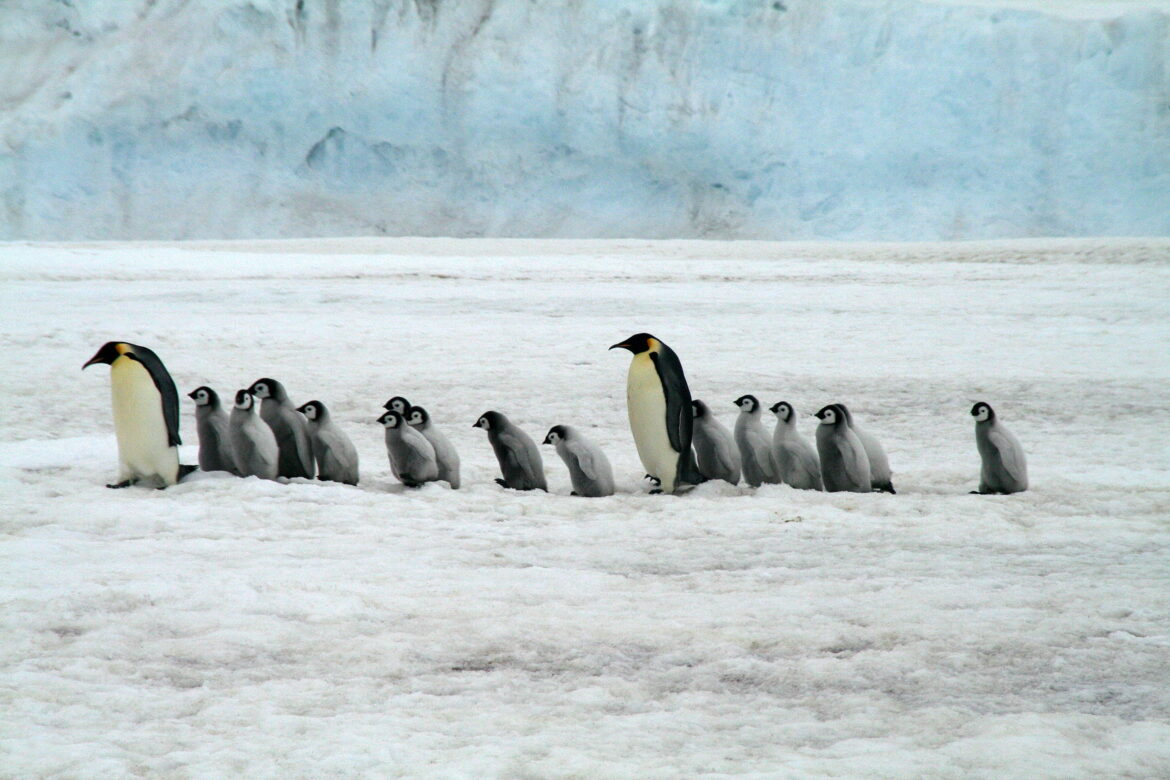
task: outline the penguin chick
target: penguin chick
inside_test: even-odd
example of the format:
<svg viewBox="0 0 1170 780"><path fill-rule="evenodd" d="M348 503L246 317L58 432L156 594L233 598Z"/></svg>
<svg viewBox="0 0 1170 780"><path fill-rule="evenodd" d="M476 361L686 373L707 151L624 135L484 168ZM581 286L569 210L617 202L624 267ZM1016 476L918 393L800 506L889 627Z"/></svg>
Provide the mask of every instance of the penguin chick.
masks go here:
<svg viewBox="0 0 1170 780"><path fill-rule="evenodd" d="M741 456L743 475L746 482L754 488L766 483L779 483L779 479L773 457L771 441L763 425L761 417L761 407L757 398L749 394L739 397L734 404L741 409L735 424L734 435Z"/></svg>
<svg viewBox="0 0 1170 780"><path fill-rule="evenodd" d="M733 485L739 484L741 473L741 460L739 450L731 432L713 416L709 408L702 400L694 399L692 403L693 415L693 442L698 469L706 479L721 479Z"/></svg>
<svg viewBox="0 0 1170 780"><path fill-rule="evenodd" d="M1025 491L1028 487L1028 481L1025 456L1020 442L1000 421L991 406L984 402L978 402L972 407L971 414L975 419L975 437L982 464L978 494L1010 494Z"/></svg>
<svg viewBox="0 0 1170 780"><path fill-rule="evenodd" d="M847 423L861 441L870 465L872 489L877 492L896 493L891 481L891 472L886 452L878 440L856 423L852 414L845 404L837 404L846 419Z"/></svg>
<svg viewBox="0 0 1170 780"><path fill-rule="evenodd" d="M824 490L819 459L813 447L800 433L796 425L796 410L787 402L781 401L769 408L778 419L774 429L772 442L777 474L781 481L797 489Z"/></svg>
<svg viewBox="0 0 1170 780"><path fill-rule="evenodd" d="M496 482L504 487L519 490L530 490L537 489L547 491L547 484L539 451L532 439L522 430L501 413L487 410L472 427L484 429L499 463L503 478L497 478Z"/></svg>
<svg viewBox="0 0 1170 780"><path fill-rule="evenodd" d="M589 497L601 497L614 495L614 481L612 468L603 451L572 427L561 425L551 427L542 443L554 445L558 454L568 468L574 495Z"/></svg>
<svg viewBox="0 0 1170 780"><path fill-rule="evenodd" d="M261 400L260 416L272 429L277 441L280 453L278 475L284 477L301 477L312 478L314 474L313 456L305 419L296 409L280 381L263 377L252 384L248 391Z"/></svg>
<svg viewBox="0 0 1170 780"><path fill-rule="evenodd" d="M452 489L458 489L460 485L460 459L456 450L449 440L433 423L427 410L420 406L411 406L407 419L408 423L422 434L431 444L435 451L439 475L438 479L447 482Z"/></svg>
<svg viewBox="0 0 1170 780"><path fill-rule="evenodd" d="M234 405L229 418L229 437L237 472L241 477L255 476L265 479L274 479L278 476L279 448L272 430L257 413L254 396L246 389L237 390Z"/></svg>
<svg viewBox="0 0 1170 780"><path fill-rule="evenodd" d="M204 471L225 471L235 474L237 470L230 443L228 414L223 408L219 397L215 390L207 386L201 386L187 395L196 403L196 419L199 442L198 466Z"/></svg>
<svg viewBox="0 0 1170 780"><path fill-rule="evenodd" d="M408 413L411 406L410 402L405 398L401 396L392 396L383 406L384 409L397 412L405 417Z"/></svg>
<svg viewBox="0 0 1170 780"><path fill-rule="evenodd" d="M849 426L844 414L835 403L822 408L815 416L821 420L816 433L817 448L820 458L824 487L827 492L871 492L871 479L868 459L861 441Z"/></svg>
<svg viewBox="0 0 1170 780"><path fill-rule="evenodd" d="M359 461L357 452L351 440L332 419L331 413L321 401L313 400L296 409L307 418L307 429L314 458L316 462L317 479L340 482L345 484L356 485L359 480Z"/></svg>
<svg viewBox="0 0 1170 780"><path fill-rule="evenodd" d="M406 487L418 487L425 483L438 479L439 473L434 448L422 434L410 426L398 411L386 411L377 419L385 428L385 442L392 473Z"/></svg>
<svg viewBox="0 0 1170 780"><path fill-rule="evenodd" d="M180 443L178 394L173 380L159 357L149 348L125 342L112 342L105 343L81 369L97 364L110 364L112 410L119 457L119 481L106 487L123 488L144 481L160 488L176 484L182 477L194 470L195 466L180 466L177 447Z"/></svg>
<svg viewBox="0 0 1170 780"><path fill-rule="evenodd" d="M692 398L680 360L669 346L648 333L637 333L610 347L628 349L633 355L627 377L627 406L631 430L640 459L647 473L659 481L661 487L651 492L662 493L682 492L706 480L696 465L692 448L693 426Z"/></svg>

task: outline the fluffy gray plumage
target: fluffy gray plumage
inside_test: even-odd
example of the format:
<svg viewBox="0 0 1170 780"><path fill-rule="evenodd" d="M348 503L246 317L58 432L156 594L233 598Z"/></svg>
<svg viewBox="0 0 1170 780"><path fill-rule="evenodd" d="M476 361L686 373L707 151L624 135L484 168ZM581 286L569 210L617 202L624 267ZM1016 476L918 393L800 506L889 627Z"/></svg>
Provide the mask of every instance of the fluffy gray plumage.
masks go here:
<svg viewBox="0 0 1170 780"><path fill-rule="evenodd" d="M187 395L196 402L196 419L199 442L199 451L198 460L200 469L207 471L226 471L232 473L238 473L231 446L229 428L230 424L228 414L223 408L218 394L209 386L201 386Z"/></svg>
<svg viewBox="0 0 1170 780"><path fill-rule="evenodd" d="M503 478L495 480L502 486L518 490L529 490L538 489L547 491L547 484L539 451L532 439L518 427L511 423L504 414L489 410L472 426L485 429L500 466Z"/></svg>
<svg viewBox="0 0 1170 780"><path fill-rule="evenodd" d="M317 478L321 480L335 481L356 486L359 480L359 460L357 452L351 440L334 422L328 409L322 402L314 400L305 404L297 410L306 417L311 448L316 464Z"/></svg>
<svg viewBox="0 0 1170 780"><path fill-rule="evenodd" d="M871 492L871 478L868 459L860 439L850 427L844 414L837 405L830 405L821 409L816 415L821 421L816 432L817 449L820 459L824 487L827 492Z"/></svg>
<svg viewBox="0 0 1170 780"><path fill-rule="evenodd" d="M977 446L982 462L980 483L978 492L983 494L998 493L1009 494L1025 491L1028 486L1026 459L1020 442L999 420L992 408L984 402L974 404L971 413L976 419L975 432Z"/></svg>
<svg viewBox="0 0 1170 780"><path fill-rule="evenodd" d="M814 448L800 433L796 424L797 418L796 409L786 402L778 402L771 407L771 411L776 415L777 420L773 433L772 445L778 474L781 481L797 489L816 490L824 490L819 458Z"/></svg>
<svg viewBox="0 0 1170 780"><path fill-rule="evenodd" d="M754 395L743 395L735 403L741 409L735 424L734 436L741 458L743 478L751 487L758 487L762 484L779 482L772 451L771 440L762 423L760 404Z"/></svg>
<svg viewBox="0 0 1170 780"><path fill-rule="evenodd" d="M741 460L739 450L731 432L713 416L709 408L703 401L697 399L692 401L694 423L692 439L699 471L708 479L720 479L735 485L741 480Z"/></svg>
<svg viewBox="0 0 1170 780"><path fill-rule="evenodd" d="M422 434L431 444L435 452L439 474L438 479L448 482L452 489L458 489L460 485L460 459L456 450L449 440L433 423L427 410L418 406L414 406L409 409L408 423Z"/></svg>
<svg viewBox="0 0 1170 780"><path fill-rule="evenodd" d="M543 442L554 445L558 454L568 468L574 495L587 497L601 497L614 495L614 480L611 466L603 451L571 426L558 425L552 427Z"/></svg>
<svg viewBox="0 0 1170 780"><path fill-rule="evenodd" d="M245 390L239 390L236 395L236 401L229 418L229 437L237 473L243 477L256 476L266 479L275 479L278 474L279 450L275 437L271 429L256 412L255 398Z"/></svg>
<svg viewBox="0 0 1170 780"><path fill-rule="evenodd" d="M856 423L850 410L843 404L836 404L845 415L847 423L861 441L869 461L871 477L871 486L874 491L896 493L891 480L892 476L886 452L878 440L871 434Z"/></svg>
<svg viewBox="0 0 1170 780"><path fill-rule="evenodd" d="M402 415L395 411L387 411L378 420L384 427L387 452L392 472L397 479L408 487L417 487L424 483L438 479L439 473L434 448L422 434L410 426Z"/></svg>
<svg viewBox="0 0 1170 780"><path fill-rule="evenodd" d="M278 475L284 477L313 477L315 472L312 451L305 418L296 409L280 381L268 378L255 381L249 390L257 397L262 399L260 413L265 422L270 426L276 438L280 453Z"/></svg>

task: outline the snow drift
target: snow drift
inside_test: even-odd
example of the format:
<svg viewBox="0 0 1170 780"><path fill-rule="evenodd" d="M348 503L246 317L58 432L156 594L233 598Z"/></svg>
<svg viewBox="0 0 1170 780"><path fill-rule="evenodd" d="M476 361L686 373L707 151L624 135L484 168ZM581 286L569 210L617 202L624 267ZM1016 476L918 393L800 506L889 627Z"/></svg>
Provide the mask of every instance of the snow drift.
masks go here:
<svg viewBox="0 0 1170 780"><path fill-rule="evenodd" d="M1170 233L1170 15L1164 2L966 4L907 0L776 0L616 0L608 2L492 0L341 3L336 0L126 1L79 3L14 0L0 12L0 239L253 237L339 234L913 239Z"/></svg>

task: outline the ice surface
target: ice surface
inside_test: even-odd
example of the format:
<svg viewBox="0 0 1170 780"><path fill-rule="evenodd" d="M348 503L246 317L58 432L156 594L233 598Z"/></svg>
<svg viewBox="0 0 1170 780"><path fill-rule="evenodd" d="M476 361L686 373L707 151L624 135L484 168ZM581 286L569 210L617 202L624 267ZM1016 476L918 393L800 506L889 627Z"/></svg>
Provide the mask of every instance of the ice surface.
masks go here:
<svg viewBox="0 0 1170 780"><path fill-rule="evenodd" d="M1170 241L1080 241L888 246L707 243L359 241L173 245L0 245L0 540L0 776L218 776L619 777L1165 777L1170 774L1170 447L1166 388L1170 373ZM677 350L696 393L730 424L738 394L789 400L806 416L824 401L844 400L888 448L899 495L838 495L708 484L683 498L647 496L624 415L625 356L605 346L645 328ZM185 392L205 382L227 392L267 374L282 379L296 402L322 398L361 451L360 487L202 477L165 491L104 489L116 466L106 375L79 366L110 337L152 345ZM470 425L485 408L501 408L536 438L555 422L580 426L613 460L620 494L608 499L572 499L564 466L544 447L552 496L502 492L487 439ZM462 454L466 489L405 491L391 478L375 416L395 392L425 404ZM969 497L979 471L969 407L986 398L1026 446L1034 489L1013 497ZM195 462L194 409L183 398L184 460Z"/></svg>
<svg viewBox="0 0 1170 780"><path fill-rule="evenodd" d="M603 2L499 0L340 3L335 0L113 0L80 3L9 0L0 11L0 238L194 238L317 235L398 235L918 239L1170 234L1170 5L1165 0L1093 2L934 2L915 0L672 0Z"/></svg>

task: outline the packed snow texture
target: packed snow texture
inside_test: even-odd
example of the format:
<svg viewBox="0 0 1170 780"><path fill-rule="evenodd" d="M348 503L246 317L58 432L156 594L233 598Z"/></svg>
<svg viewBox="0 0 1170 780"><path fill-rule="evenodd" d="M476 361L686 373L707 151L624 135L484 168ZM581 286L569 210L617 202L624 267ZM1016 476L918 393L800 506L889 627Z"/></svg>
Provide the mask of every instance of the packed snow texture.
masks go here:
<svg viewBox="0 0 1170 780"><path fill-rule="evenodd" d="M727 243L368 241L183 245L9 245L0 247L0 399L0 775L13 777L216 776L622 777L811 776L972 778L1170 777L1170 415L1165 400L1170 371L1170 242L1031 242L883 247ZM888 448L898 495L830 494L706 483L685 497L649 496L627 425L624 392L629 355L605 347L645 328L677 350L693 389L730 426L740 393L794 403L809 437L819 404L843 400ZM104 488L116 473L107 369L79 367L109 338L153 346L184 393L206 382L226 394L264 375L282 379L296 403L323 399L360 450L363 480L357 488L299 480L289 484L205 474L165 491ZM556 422L579 426L614 462L618 496L576 499L552 447L542 447L551 494L505 492L477 416L494 407L539 439ZM391 478L376 417L391 394L425 404L463 456L465 488L405 490ZM1026 447L1033 489L1013 497L970 496L980 474L970 405L989 400ZM195 462L194 408L183 397L184 461Z"/></svg>
<svg viewBox="0 0 1170 780"><path fill-rule="evenodd" d="M935 0L617 0L589 3L572 0L378 0L349 4L331 0L114 0L83 3L9 0L0 11L0 239L222 238L333 235L939 239L1170 234L1170 5L1166 2L939 2Z"/></svg>

